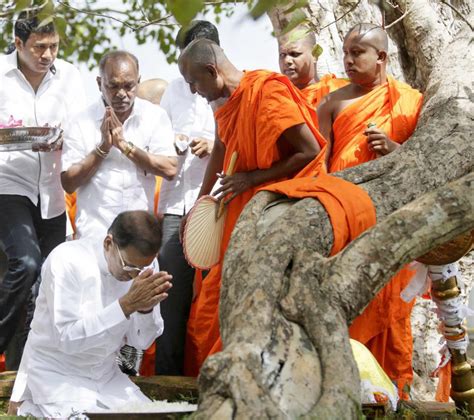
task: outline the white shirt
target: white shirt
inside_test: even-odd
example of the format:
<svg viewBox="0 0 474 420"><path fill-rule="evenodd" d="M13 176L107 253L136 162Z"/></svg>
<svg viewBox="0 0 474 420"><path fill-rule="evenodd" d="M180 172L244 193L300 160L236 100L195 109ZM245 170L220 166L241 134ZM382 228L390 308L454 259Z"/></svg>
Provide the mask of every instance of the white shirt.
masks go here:
<svg viewBox="0 0 474 420"><path fill-rule="evenodd" d="M212 109L205 99L197 94L192 94L188 85L182 77L172 81L165 91L161 101L161 105L169 115L175 133L187 135L190 142L197 137L203 137L213 141L215 136L215 123ZM160 213L168 214L183 215L191 209L197 198L208 162L210 157L199 158L191 153L189 147L183 156L178 156L178 173L172 181L163 180L160 191L159 208Z"/></svg>
<svg viewBox="0 0 474 420"><path fill-rule="evenodd" d="M131 210L145 210L153 212L154 204L155 176L142 170L113 146L108 155L101 163L96 172L88 182L77 189L77 202L76 225L78 237L103 237L111 223L120 212ZM162 108L136 97L131 116L123 123L124 139L133 142L136 146L153 154L168 156L177 156L173 143L174 136L168 116ZM67 171L71 165L79 162L101 142L100 126L105 112L105 108L102 99L87 108L70 128L64 142L62 158L62 170Z"/></svg>
<svg viewBox="0 0 474 420"><path fill-rule="evenodd" d="M38 405L66 401L99 401L108 407L123 404L136 386L120 370L116 361L116 354L125 343L144 350L163 332L163 322L158 304L150 314L133 313L127 320L118 301L130 288L132 281L118 281L109 273L101 240L86 240L67 241L53 250L42 266L42 279L34 316L12 395L12 401L31 400Z"/></svg>
<svg viewBox="0 0 474 420"><path fill-rule="evenodd" d="M83 108L85 103L85 96L81 77L79 71L72 65L60 59L54 61L55 73L48 71L36 93L17 66L17 56L15 52L9 55L0 56L0 122L6 123L11 115L17 120L22 120L24 126L42 126L46 124L53 126L60 125L64 129L72 116ZM38 205L38 195L41 201L41 214L44 219L53 218L63 213L65 209L64 193L60 182L61 152L42 152L22 151L20 152L0 152L0 194L11 195L20 195L28 197L34 205Z"/></svg>

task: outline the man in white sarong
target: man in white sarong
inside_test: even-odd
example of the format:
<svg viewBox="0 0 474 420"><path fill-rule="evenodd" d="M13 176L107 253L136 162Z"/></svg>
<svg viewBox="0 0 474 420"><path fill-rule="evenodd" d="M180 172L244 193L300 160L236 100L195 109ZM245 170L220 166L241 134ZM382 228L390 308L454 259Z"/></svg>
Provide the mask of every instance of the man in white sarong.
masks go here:
<svg viewBox="0 0 474 420"><path fill-rule="evenodd" d="M31 415L38 417L66 418L75 413L95 411L106 408L117 408L130 402L149 401L119 368L116 362L116 354L125 343L144 350L163 332L163 322L158 304L167 297L171 276L164 272L158 272L156 256L160 246L161 226L154 216L144 211L123 212L113 221L104 240L82 239L61 244L52 252L43 265L41 286L31 329L10 401L19 403L18 415Z"/></svg>

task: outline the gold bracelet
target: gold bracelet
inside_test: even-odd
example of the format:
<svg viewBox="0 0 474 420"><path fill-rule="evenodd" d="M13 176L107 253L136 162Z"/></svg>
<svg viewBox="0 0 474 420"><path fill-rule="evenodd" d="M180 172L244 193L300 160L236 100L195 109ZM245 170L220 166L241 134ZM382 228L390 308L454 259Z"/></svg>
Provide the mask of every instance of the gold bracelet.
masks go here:
<svg viewBox="0 0 474 420"><path fill-rule="evenodd" d="M126 144L126 148L121 152L127 157L134 151L135 147L135 146L131 141L127 141Z"/></svg>
<svg viewBox="0 0 474 420"><path fill-rule="evenodd" d="M101 158L104 159L108 156L108 152L105 151L101 149L99 145L97 145L95 149L95 153Z"/></svg>

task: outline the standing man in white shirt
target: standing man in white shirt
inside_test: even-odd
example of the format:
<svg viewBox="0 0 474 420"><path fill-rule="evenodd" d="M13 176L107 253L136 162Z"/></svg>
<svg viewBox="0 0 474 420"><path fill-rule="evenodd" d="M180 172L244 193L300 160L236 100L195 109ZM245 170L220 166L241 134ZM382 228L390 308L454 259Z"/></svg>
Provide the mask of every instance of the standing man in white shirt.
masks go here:
<svg viewBox="0 0 474 420"><path fill-rule="evenodd" d="M119 368L115 359L120 347L125 343L145 350L163 330L163 321L160 314L160 302L167 297L167 293L171 286L171 276L164 272L155 272L156 258L161 239L160 224L152 214L144 211L123 212L113 221L104 239L82 239L67 242L57 247L43 264L42 280L34 318L12 394L11 403L19 406L18 414L50 418L68 418L75 413L106 408L117 409L131 402L149 401Z"/></svg>
<svg viewBox="0 0 474 420"><path fill-rule="evenodd" d="M193 293L194 269L187 263L179 237L179 228L183 217L193 206L198 195L213 146L215 134L215 122L211 107L204 98L192 91L184 79L181 77L172 81L166 89L161 101L161 105L169 115L175 134L175 145L178 155L178 174L172 181L162 180L158 210L160 214L164 214L163 225L163 242L159 255L160 267L174 276L174 286L169 297L162 305L162 315L168 328L157 341L156 356L156 373L164 375L183 375L183 369L186 329ZM193 22L186 32L180 31L177 37L177 44L182 50L193 40L199 38L207 38L219 44L219 37L217 29L213 24L207 21L198 20Z"/></svg>
<svg viewBox="0 0 474 420"><path fill-rule="evenodd" d="M60 159L61 151L36 151L0 152L0 247L8 259L8 270L0 285L0 353L4 353L16 330L19 336L14 339L16 346L9 346L6 353L7 369L17 369L27 332L27 327L23 328L26 309L26 301L39 274L42 261L56 245L64 241L66 224L64 194L60 182ZM16 121L21 120L23 126L66 126L74 114L84 106L85 96L79 71L69 63L56 58L59 45L59 38L53 23L41 26L35 12L24 12L19 15L15 25L15 52L0 57L0 123L7 123L11 116Z"/></svg>
<svg viewBox="0 0 474 420"><path fill-rule="evenodd" d="M153 212L155 183L155 174L170 180L176 175L177 161L173 141L174 137L170 121L165 111L158 106L136 97L136 89L140 80L138 61L134 55L125 51L114 51L103 55L99 65L100 76L96 78L102 97L80 114L67 132L63 146L61 179L64 190L69 193L77 191L76 233L78 238L91 237L101 237L106 231L111 222L120 212L130 210L145 210Z"/></svg>

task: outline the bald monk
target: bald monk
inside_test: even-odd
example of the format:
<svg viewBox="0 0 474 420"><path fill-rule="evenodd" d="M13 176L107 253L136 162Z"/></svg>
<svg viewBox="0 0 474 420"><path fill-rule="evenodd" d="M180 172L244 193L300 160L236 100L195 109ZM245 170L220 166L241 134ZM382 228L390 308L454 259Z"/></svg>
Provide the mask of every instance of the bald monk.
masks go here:
<svg viewBox="0 0 474 420"><path fill-rule="evenodd" d="M218 178L216 174L225 171L234 151L239 152L234 176L220 176L221 187L214 192L219 199L226 199L228 204L221 250L221 262L236 221L244 207L259 187L274 181L292 177L313 160L320 150L323 139L314 126L314 114L298 91L287 78L279 74L266 71L239 71L229 60L218 45L206 39L198 39L189 44L179 58L179 69L193 93L197 92L210 102L214 102L217 133L214 147L205 174L199 197L210 193ZM188 323L188 342L192 341L194 351L187 351L184 374L197 375L200 367L208 355L221 349L218 315L218 308L222 267L220 263L213 267L203 282L198 296L193 304L192 312L194 316Z"/></svg>
<svg viewBox="0 0 474 420"><path fill-rule="evenodd" d="M422 94L386 74L388 40L384 29L372 24L360 24L351 29L344 39L344 66L351 83L346 86L327 95L318 108L319 129L328 141L327 148L333 149L321 152L317 160L324 160L330 173L366 162L394 151L409 138L415 129L422 103ZM388 375L397 385L402 399L407 397L405 391L412 380L412 341L410 319L412 305L401 300L400 293L413 275L405 268L379 293L360 316L352 324L349 331L352 338L363 343L369 348ZM349 196L357 206L362 200L356 186L338 185L339 181L332 180L325 175L326 170L304 174L314 177L283 182L265 189L285 194L294 198L315 197L322 191L330 191L334 185L339 191L331 191L336 196L344 187L346 192L335 201L341 202ZM361 232L375 223L375 212L371 204L351 215L349 202L344 210L328 211L334 228L334 243L331 255L338 252ZM347 232L339 239L341 230ZM361 222L361 216L368 219ZM367 128L371 122L375 126Z"/></svg>
<svg viewBox="0 0 474 420"><path fill-rule="evenodd" d="M334 74L328 74L319 78L317 72L317 58L313 55L316 44L316 40L314 32L303 26L294 30L287 34L278 37L280 71L289 78L294 85L299 89L308 102L315 108L324 96L333 91L348 84L347 79L338 79Z"/></svg>
<svg viewBox="0 0 474 420"><path fill-rule="evenodd" d="M137 96L142 99L147 100L155 105L159 105L162 97L167 86L168 86L168 82L164 80L159 78L155 78L144 81L139 84L137 88Z"/></svg>

